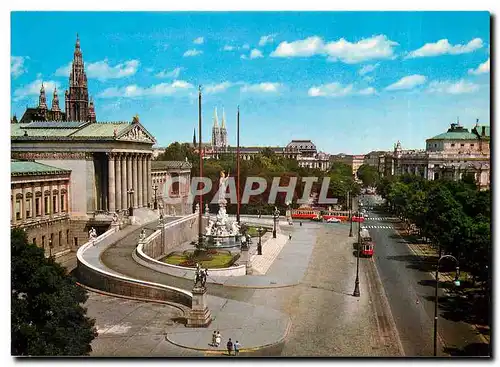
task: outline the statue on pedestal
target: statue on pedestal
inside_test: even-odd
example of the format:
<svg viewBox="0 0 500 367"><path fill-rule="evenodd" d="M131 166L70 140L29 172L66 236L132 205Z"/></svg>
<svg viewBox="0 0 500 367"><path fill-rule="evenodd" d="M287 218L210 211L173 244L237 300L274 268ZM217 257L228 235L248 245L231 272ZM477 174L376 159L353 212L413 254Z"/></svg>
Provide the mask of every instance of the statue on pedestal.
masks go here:
<svg viewBox="0 0 500 367"><path fill-rule="evenodd" d="M93 240L94 239L97 237L97 233L94 227L91 227L90 231L89 229L89 239Z"/></svg>
<svg viewBox="0 0 500 367"><path fill-rule="evenodd" d="M145 229L142 229L139 237L139 241L142 242L146 239L146 233Z"/></svg>
<svg viewBox="0 0 500 367"><path fill-rule="evenodd" d="M206 281L208 274L208 268L202 269L199 263L197 263L196 266L195 277L194 288L197 288L197 285L200 284L201 288L205 288Z"/></svg>

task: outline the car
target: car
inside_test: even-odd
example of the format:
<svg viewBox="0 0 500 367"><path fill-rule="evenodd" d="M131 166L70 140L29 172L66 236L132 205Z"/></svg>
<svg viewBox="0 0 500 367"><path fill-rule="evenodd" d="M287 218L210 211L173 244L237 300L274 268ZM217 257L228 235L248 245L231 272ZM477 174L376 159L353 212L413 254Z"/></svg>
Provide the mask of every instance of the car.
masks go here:
<svg viewBox="0 0 500 367"><path fill-rule="evenodd" d="M325 222L330 223L340 223L341 221L340 219L333 217L330 218Z"/></svg>
<svg viewBox="0 0 500 367"><path fill-rule="evenodd" d="M366 212L364 215L364 218L368 218L368 214Z"/></svg>

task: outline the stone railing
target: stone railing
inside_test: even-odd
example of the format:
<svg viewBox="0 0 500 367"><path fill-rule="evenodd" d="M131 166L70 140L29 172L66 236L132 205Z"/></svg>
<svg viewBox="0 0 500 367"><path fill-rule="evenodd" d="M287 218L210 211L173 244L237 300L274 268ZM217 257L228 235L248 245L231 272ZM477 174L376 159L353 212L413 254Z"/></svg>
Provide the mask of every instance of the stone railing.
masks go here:
<svg viewBox="0 0 500 367"><path fill-rule="evenodd" d="M192 307L192 293L182 289L155 283L130 278L114 272L106 268L100 261L100 252L105 250L106 247L98 248L102 241L117 231L119 227L115 226L103 234L88 242L80 247L77 252L77 279L83 284L92 288L110 293L146 300L157 300L177 303L188 307ZM86 252L97 251L86 258Z"/></svg>

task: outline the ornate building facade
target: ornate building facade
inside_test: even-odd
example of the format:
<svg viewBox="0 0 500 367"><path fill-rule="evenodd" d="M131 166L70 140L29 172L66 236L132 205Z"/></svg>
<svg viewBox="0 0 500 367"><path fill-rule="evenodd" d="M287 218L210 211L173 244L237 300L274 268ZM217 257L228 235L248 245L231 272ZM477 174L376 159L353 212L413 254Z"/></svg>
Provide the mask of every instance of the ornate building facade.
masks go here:
<svg viewBox="0 0 500 367"><path fill-rule="evenodd" d="M406 173L419 175L429 180L444 178L456 180L461 179L464 174L472 174L481 189L490 187L490 126L480 126L478 120L470 132L458 123L452 123L447 131L426 140L426 150L403 150L399 141L395 144L393 154L387 154L383 157L384 175L399 175Z"/></svg>
<svg viewBox="0 0 500 367"><path fill-rule="evenodd" d="M26 110L20 121L22 123L27 123L35 121L69 121L96 122L96 117L95 108L93 102L88 93L87 77L84 68L83 56L80 47L80 41L77 35L72 65L69 77L69 90L65 90L65 111L61 111L59 104L59 98L57 92L57 88L54 89L51 108L48 107L44 85L41 86L38 106Z"/></svg>

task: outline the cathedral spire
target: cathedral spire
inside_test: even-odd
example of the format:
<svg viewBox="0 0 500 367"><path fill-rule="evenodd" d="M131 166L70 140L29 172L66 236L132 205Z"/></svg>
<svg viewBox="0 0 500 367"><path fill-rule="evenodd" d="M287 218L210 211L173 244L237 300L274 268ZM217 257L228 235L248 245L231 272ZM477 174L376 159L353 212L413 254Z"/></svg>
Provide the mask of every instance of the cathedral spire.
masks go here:
<svg viewBox="0 0 500 367"><path fill-rule="evenodd" d="M222 113L222 119L221 128L225 129L226 128L225 123L225 113L224 108L223 106Z"/></svg>
<svg viewBox="0 0 500 367"><path fill-rule="evenodd" d="M214 112L214 128L218 128L218 120L217 111L217 107L215 107Z"/></svg>
<svg viewBox="0 0 500 367"><path fill-rule="evenodd" d="M51 110L54 111L60 111L59 102L57 91L57 87L55 87L54 90L53 94L52 105Z"/></svg>
<svg viewBox="0 0 500 367"><path fill-rule="evenodd" d="M39 106L37 106L41 109L47 109L46 99L45 90L43 83L43 81L41 87L40 91L39 102Z"/></svg>
<svg viewBox="0 0 500 367"><path fill-rule="evenodd" d="M93 100L91 96L88 108L89 113L88 118L87 120L91 122L96 122L96 117ZM138 115L137 118L136 116L138 123Z"/></svg>

